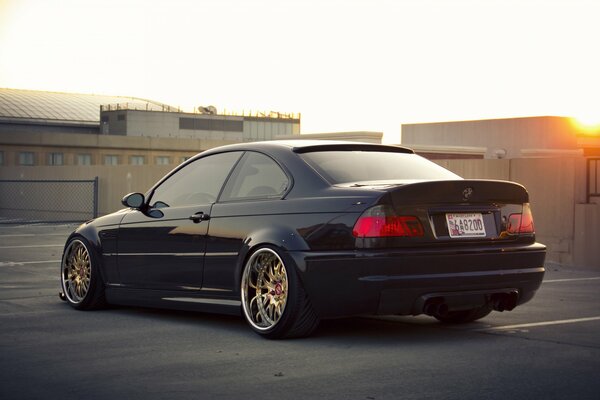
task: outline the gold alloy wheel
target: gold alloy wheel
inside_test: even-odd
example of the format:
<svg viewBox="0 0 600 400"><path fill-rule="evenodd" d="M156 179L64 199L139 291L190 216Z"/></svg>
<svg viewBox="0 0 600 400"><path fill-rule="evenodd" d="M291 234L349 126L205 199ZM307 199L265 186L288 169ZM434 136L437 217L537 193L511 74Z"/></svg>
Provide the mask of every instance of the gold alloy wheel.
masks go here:
<svg viewBox="0 0 600 400"><path fill-rule="evenodd" d="M278 323L284 312L288 297L288 278L286 269L282 260L276 252L267 248L263 248L254 253L246 264L242 279L242 303L245 315L252 326L258 330L264 331L273 327Z"/></svg>
<svg viewBox="0 0 600 400"><path fill-rule="evenodd" d="M69 301L76 304L81 303L86 296L90 288L91 278L91 263L89 251L83 243L79 240L73 240L69 245L65 251L62 263L62 272L61 276L63 289L66 296Z"/></svg>

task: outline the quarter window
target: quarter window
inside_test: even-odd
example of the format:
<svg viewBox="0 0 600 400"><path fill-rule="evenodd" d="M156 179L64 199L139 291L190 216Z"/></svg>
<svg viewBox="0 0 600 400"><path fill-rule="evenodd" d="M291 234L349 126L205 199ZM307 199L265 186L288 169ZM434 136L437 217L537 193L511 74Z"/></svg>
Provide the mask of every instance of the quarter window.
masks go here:
<svg viewBox="0 0 600 400"><path fill-rule="evenodd" d="M234 171L231 178L225 188L222 197L222 201L244 199L273 198L278 198L282 196L289 186L289 180L287 176L276 162L268 156L254 152L247 152Z"/></svg>
<svg viewBox="0 0 600 400"><path fill-rule="evenodd" d="M231 170L240 157L241 152L229 152L209 156L201 158L185 166L172 175L158 187L155 190L151 198L150 202L155 208L166 207L176 207L193 205L208 204L215 202L224 183Z"/></svg>

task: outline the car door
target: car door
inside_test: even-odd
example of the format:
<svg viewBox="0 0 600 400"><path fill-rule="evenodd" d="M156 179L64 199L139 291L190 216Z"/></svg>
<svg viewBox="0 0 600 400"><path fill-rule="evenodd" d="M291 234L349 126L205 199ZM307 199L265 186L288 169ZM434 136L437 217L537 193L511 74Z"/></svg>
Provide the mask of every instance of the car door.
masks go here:
<svg viewBox="0 0 600 400"><path fill-rule="evenodd" d="M241 156L243 152L226 152L200 158L184 166L175 172L154 189L147 200L148 207L146 211L132 211L125 216L119 229L118 250L118 266L121 283L126 286L166 290L198 290L202 287L204 258L206 243L206 238L212 205L216 200L228 175Z"/></svg>
<svg viewBox="0 0 600 400"><path fill-rule="evenodd" d="M207 242L203 289L226 292L236 290L234 275L239 253L243 246L247 233L262 227L267 228L276 224L282 216L272 215L278 203L291 186L292 181L280 165L268 156L257 152L247 151L233 171L217 203L213 205L213 211L215 218L211 218L211 223Z"/></svg>

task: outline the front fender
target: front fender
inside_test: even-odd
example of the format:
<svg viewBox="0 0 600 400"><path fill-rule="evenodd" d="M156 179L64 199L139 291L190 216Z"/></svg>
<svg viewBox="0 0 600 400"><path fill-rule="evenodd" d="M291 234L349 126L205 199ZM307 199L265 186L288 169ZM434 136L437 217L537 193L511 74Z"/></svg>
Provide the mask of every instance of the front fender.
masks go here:
<svg viewBox="0 0 600 400"><path fill-rule="evenodd" d="M99 268L104 284L119 282L117 263L118 228L121 221L126 213L126 209L122 211L89 221L79 226L67 239L67 244L73 237L80 237L85 238L91 247L91 251L95 252L100 264ZM63 257L66 247L66 243L63 252Z"/></svg>

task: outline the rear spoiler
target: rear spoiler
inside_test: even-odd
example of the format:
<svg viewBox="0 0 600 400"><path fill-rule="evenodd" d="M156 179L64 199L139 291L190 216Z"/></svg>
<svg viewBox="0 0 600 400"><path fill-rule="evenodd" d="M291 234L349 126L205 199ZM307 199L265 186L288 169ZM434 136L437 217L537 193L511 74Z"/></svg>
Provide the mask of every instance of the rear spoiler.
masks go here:
<svg viewBox="0 0 600 400"><path fill-rule="evenodd" d="M414 154L413 150L409 148L398 146L390 146L373 144L357 143L344 143L342 144L324 144L304 146L293 147L292 151L299 154L313 152L336 151L359 151L382 152Z"/></svg>
<svg viewBox="0 0 600 400"><path fill-rule="evenodd" d="M394 205L399 206L407 204L448 204L481 203L521 204L529 202L528 191L521 185L515 182L492 180L449 180L445 181L427 181L402 185L387 190L390 194Z"/></svg>

